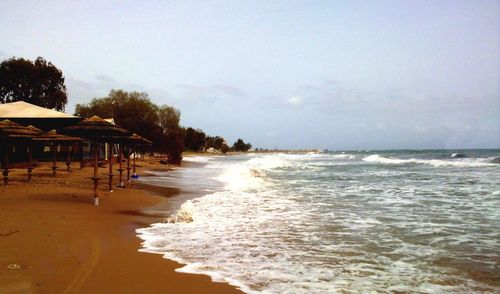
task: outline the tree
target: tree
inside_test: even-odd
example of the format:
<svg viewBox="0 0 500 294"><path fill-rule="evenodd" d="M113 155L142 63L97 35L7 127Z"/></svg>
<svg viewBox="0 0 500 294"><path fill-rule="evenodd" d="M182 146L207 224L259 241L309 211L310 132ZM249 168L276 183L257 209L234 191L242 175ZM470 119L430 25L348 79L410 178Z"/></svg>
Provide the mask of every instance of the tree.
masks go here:
<svg viewBox="0 0 500 294"><path fill-rule="evenodd" d="M248 144L244 142L240 137L233 145L232 149L235 151L240 152L238 151L244 152L249 151L247 150L251 149L252 146L249 142Z"/></svg>
<svg viewBox="0 0 500 294"><path fill-rule="evenodd" d="M180 111L170 106L164 105L159 108L159 123L162 134L159 144L163 150L167 151L168 159L170 163L180 165L182 160L182 152L184 149L184 141L186 130L179 125L180 119Z"/></svg>
<svg viewBox="0 0 500 294"><path fill-rule="evenodd" d="M178 128L179 127L180 119L180 111L170 106L164 105L159 108L158 112L159 118L159 123L162 133L166 134L171 131Z"/></svg>
<svg viewBox="0 0 500 294"><path fill-rule="evenodd" d="M226 153L230 150L230 148L226 143L225 141L222 145L220 151L221 149L221 152L225 154Z"/></svg>
<svg viewBox="0 0 500 294"><path fill-rule="evenodd" d="M14 57L0 62L0 103L6 103L19 101L23 101L47 108L64 111L66 105L68 101L64 77L61 70L40 56L33 62L26 59Z"/></svg>
<svg viewBox="0 0 500 294"><path fill-rule="evenodd" d="M220 151L225 154L226 153L230 150L230 148L223 137L219 136L211 137L213 136L209 136L206 138L206 142L205 145L207 149L209 148L213 148Z"/></svg>
<svg viewBox="0 0 500 294"><path fill-rule="evenodd" d="M194 129L190 127L186 130L184 145L185 144L186 149L191 151L198 152L202 151L202 150L205 146L206 139L206 135L202 130L198 129Z"/></svg>
<svg viewBox="0 0 500 294"><path fill-rule="evenodd" d="M168 162L172 164L180 165L182 160L182 153L184 150L184 139L186 130L182 127L178 127L170 130L165 134L161 136L155 140L162 148L161 152L166 152L168 157Z"/></svg>
<svg viewBox="0 0 500 294"><path fill-rule="evenodd" d="M159 107L151 102L147 93L133 92L128 92L121 90L111 90L108 96L100 98L95 98L88 104L76 104L75 114L85 118L95 115L105 118L113 118L117 124L131 131L151 140L153 143L152 147L153 151L164 152L168 154L169 163L179 164L182 158L181 154L184 149L184 132L179 125L180 117L180 112L175 108L165 105Z"/></svg>
<svg viewBox="0 0 500 294"><path fill-rule="evenodd" d="M114 118L115 123L135 133L152 140L161 134L161 128L159 124L159 107L150 101L147 93L133 92L128 92L121 90L111 90L107 97L99 98L95 98L88 104L77 104L75 114L80 116L86 118L96 115L105 118Z"/></svg>

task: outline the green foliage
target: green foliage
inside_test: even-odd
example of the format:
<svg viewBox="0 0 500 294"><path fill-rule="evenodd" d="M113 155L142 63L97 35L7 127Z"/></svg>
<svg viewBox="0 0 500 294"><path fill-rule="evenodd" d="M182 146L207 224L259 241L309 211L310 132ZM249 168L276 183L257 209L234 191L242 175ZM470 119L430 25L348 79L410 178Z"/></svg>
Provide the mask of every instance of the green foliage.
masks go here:
<svg viewBox="0 0 500 294"><path fill-rule="evenodd" d="M0 62L0 103L6 103L19 101L23 101L44 107L63 111L68 101L64 77L61 70L60 70L50 62L47 62L43 57L38 57L34 62L26 59L14 57Z"/></svg>
<svg viewBox="0 0 500 294"><path fill-rule="evenodd" d="M159 108L158 112L159 118L159 125L161 130L163 134L166 134L173 130L175 131L179 126L180 120L180 111L170 106L164 105Z"/></svg>
<svg viewBox="0 0 500 294"><path fill-rule="evenodd" d="M245 152L251 149L252 147L252 146L249 142L248 144L244 142L240 137L233 145L232 149L235 151L240 152Z"/></svg>
<svg viewBox="0 0 500 294"><path fill-rule="evenodd" d="M103 118L114 118L115 123L153 141L152 150L158 152L167 153L169 162L175 164L180 164L182 157L182 151L187 150L196 152L200 152L207 148L213 148L224 153L228 152L230 148L222 136L207 136L201 129L195 129L190 127L186 129L180 126L180 112L173 107L165 105L158 106L151 102L147 93L133 92L128 92L121 90L111 90L107 97L95 98L88 104L77 104L75 114L85 118L97 115ZM246 144L241 138L233 146L234 151L247 151L251 148L251 144Z"/></svg>
<svg viewBox="0 0 500 294"><path fill-rule="evenodd" d="M194 129L190 127L186 129L186 131L184 144L186 149L186 150L198 152L202 151L205 146L206 139L206 135L202 130L198 129Z"/></svg>
<svg viewBox="0 0 500 294"><path fill-rule="evenodd" d="M226 153L230 150L230 148L227 144L224 138L219 136L209 136L206 138L205 147L205 148L209 149L210 148L215 148L213 149L218 150L221 152L225 154Z"/></svg>
<svg viewBox="0 0 500 294"><path fill-rule="evenodd" d="M222 145L220 151L221 149L221 152L225 154L226 153L230 150L230 147L224 142Z"/></svg>
<svg viewBox="0 0 500 294"><path fill-rule="evenodd" d="M223 137L218 136L212 137L213 136L208 136L206 139L206 143L205 145L207 149L209 148L213 148L217 150L222 150L223 145L226 144L227 147L227 145Z"/></svg>
<svg viewBox="0 0 500 294"><path fill-rule="evenodd" d="M160 136L156 141L158 145L162 147L160 151L162 152L166 152L168 156L169 163L180 165L182 158L182 152L184 149L184 140L186 129L179 127L174 129L170 129L167 133Z"/></svg>
<svg viewBox="0 0 500 294"><path fill-rule="evenodd" d="M169 155L169 162L179 164L184 147L184 132L179 125L180 117L180 112L176 109L167 105L158 106L151 102L147 93L133 92L128 92L121 90L111 90L108 96L101 98L95 98L88 104L77 104L75 114L85 118L97 115L103 118L114 118L115 123L140 135L153 141L152 151L165 152Z"/></svg>

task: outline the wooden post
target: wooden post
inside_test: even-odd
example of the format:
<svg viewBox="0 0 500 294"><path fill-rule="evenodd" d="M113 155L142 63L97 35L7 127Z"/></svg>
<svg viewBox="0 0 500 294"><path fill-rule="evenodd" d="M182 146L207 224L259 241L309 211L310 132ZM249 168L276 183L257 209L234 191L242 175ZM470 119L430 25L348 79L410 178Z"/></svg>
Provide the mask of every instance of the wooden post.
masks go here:
<svg viewBox="0 0 500 294"><path fill-rule="evenodd" d="M109 175L108 173L109 181L109 192L113 192L113 152L112 147L113 147L112 143L108 143L108 151L109 169Z"/></svg>
<svg viewBox="0 0 500 294"><path fill-rule="evenodd" d="M65 146L67 147L67 157L66 161L67 171L70 172L71 172L71 157L72 145L67 144L69 145Z"/></svg>
<svg viewBox="0 0 500 294"><path fill-rule="evenodd" d="M131 181L130 176L130 168L131 170L130 161L130 148L128 148L127 153L127 181L129 182Z"/></svg>
<svg viewBox="0 0 500 294"><path fill-rule="evenodd" d="M125 186L123 182L123 162L122 164L123 158L123 144L119 144L119 179L119 183L118 187L123 188L125 188Z"/></svg>
<svg viewBox="0 0 500 294"><path fill-rule="evenodd" d="M136 158L137 156L135 147L133 147L134 158L133 159L133 176L131 177L136 178L137 178L136 169Z"/></svg>
<svg viewBox="0 0 500 294"><path fill-rule="evenodd" d="M9 147L8 140L5 144L4 149L4 159L2 169L4 183L4 187L8 185L8 178L9 168L8 170L9 163L8 159Z"/></svg>
<svg viewBox="0 0 500 294"><path fill-rule="evenodd" d="M96 139L94 142L94 175L92 179L93 179L94 185L94 205L98 206L99 205L98 186L98 180L99 182L98 173L98 143Z"/></svg>
<svg viewBox="0 0 500 294"><path fill-rule="evenodd" d="M28 173L28 182L31 182L32 178L33 161L32 156L32 142L28 143L28 165L27 169Z"/></svg>
<svg viewBox="0 0 500 294"><path fill-rule="evenodd" d="M80 168L81 170L84 166L83 151L83 141L80 141L79 144L79 148L80 164Z"/></svg>
<svg viewBox="0 0 500 294"><path fill-rule="evenodd" d="M53 158L52 175L52 176L56 176L57 164L56 166L57 154L57 147L56 143L52 143Z"/></svg>

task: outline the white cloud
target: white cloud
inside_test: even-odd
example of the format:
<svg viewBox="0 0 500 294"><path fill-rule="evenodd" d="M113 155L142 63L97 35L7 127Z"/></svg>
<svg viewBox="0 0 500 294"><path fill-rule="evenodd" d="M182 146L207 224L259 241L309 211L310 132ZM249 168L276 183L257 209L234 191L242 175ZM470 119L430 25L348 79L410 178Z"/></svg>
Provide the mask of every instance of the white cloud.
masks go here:
<svg viewBox="0 0 500 294"><path fill-rule="evenodd" d="M240 89L236 87L227 85L220 84L216 84L211 87L212 91L217 93L221 93L227 95L237 97L243 97L245 96L244 92Z"/></svg>
<svg viewBox="0 0 500 294"><path fill-rule="evenodd" d="M299 96L293 96L289 98L286 102L288 104L293 106L297 106L302 104L303 102L303 97Z"/></svg>
<svg viewBox="0 0 500 294"><path fill-rule="evenodd" d="M101 83L111 85L115 85L119 83L111 77L107 75L103 74L98 74L94 76L95 80L96 80Z"/></svg>
<svg viewBox="0 0 500 294"><path fill-rule="evenodd" d="M418 126L414 126L413 130L414 128L415 133L420 134L424 134L428 133L428 128L422 126L416 125Z"/></svg>

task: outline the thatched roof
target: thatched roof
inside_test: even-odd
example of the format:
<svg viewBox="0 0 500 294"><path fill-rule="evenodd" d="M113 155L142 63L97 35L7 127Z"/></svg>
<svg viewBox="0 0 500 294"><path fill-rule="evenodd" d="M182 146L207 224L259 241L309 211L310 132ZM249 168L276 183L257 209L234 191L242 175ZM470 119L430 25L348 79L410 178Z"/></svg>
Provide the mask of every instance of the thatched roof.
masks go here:
<svg viewBox="0 0 500 294"><path fill-rule="evenodd" d="M22 126L7 119L0 121L0 137L4 138L15 139L30 139L39 135L41 131L26 127Z"/></svg>
<svg viewBox="0 0 500 294"><path fill-rule="evenodd" d="M29 125L25 127L28 128L37 132L41 133L44 132L40 129L32 125Z"/></svg>
<svg viewBox="0 0 500 294"><path fill-rule="evenodd" d="M111 123L97 116L93 116L93 117L85 119L71 126L69 126L60 130L61 133L80 137L88 139L103 139L110 136L123 137L131 136L132 132Z"/></svg>
<svg viewBox="0 0 500 294"><path fill-rule="evenodd" d="M76 117L65 113L31 104L23 101L19 101L10 103L0 104L0 118L76 118Z"/></svg>
<svg viewBox="0 0 500 294"><path fill-rule="evenodd" d="M57 133L55 129L51 131L45 133L41 133L38 137L33 138L34 141L56 142L60 142L58 143L65 142L75 142L80 141L83 139L77 137L73 137L60 134Z"/></svg>
<svg viewBox="0 0 500 294"><path fill-rule="evenodd" d="M134 133L134 134L125 137L109 136L104 137L103 140L110 142L117 143L122 143L126 145L151 145L153 142L149 140Z"/></svg>

